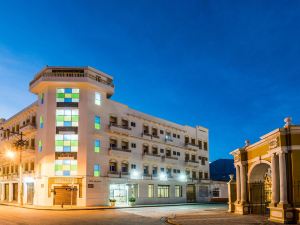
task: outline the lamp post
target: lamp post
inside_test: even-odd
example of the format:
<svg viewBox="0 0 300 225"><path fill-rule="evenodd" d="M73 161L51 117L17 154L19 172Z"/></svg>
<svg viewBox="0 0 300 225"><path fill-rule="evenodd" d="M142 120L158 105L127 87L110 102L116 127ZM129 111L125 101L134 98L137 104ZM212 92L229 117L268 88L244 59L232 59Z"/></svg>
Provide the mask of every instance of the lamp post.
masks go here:
<svg viewBox="0 0 300 225"><path fill-rule="evenodd" d="M7 131L9 131L9 133L15 135L17 135L19 138L14 144L16 148L17 151L19 151L19 174L18 189L18 193L19 205L22 206L23 206L23 174L22 157L22 153L23 147L27 144L27 140L24 139L24 134L21 132L13 132L8 129L4 130L6 129L1 128L0 130ZM15 156L15 152L11 150L10 150L6 152L6 157L13 159ZM7 138L9 139L9 135Z"/></svg>

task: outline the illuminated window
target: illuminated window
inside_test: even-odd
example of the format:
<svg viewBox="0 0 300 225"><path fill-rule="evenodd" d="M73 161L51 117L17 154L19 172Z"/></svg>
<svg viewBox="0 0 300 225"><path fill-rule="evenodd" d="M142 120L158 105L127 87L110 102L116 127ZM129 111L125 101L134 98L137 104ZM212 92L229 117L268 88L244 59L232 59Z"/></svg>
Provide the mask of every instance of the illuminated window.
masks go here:
<svg viewBox="0 0 300 225"><path fill-rule="evenodd" d="M100 165L98 164L94 164L94 175L95 177L99 177L100 175Z"/></svg>
<svg viewBox="0 0 300 225"><path fill-rule="evenodd" d="M101 94L97 92L95 92L95 104L97 105L101 105Z"/></svg>
<svg viewBox="0 0 300 225"><path fill-rule="evenodd" d="M40 116L40 128L43 128L44 126L44 120L42 116Z"/></svg>
<svg viewBox="0 0 300 225"><path fill-rule="evenodd" d="M39 96L40 100L40 104L44 104L44 93L41 93Z"/></svg>
<svg viewBox="0 0 300 225"><path fill-rule="evenodd" d="M58 152L78 152L78 135L76 134L59 134L55 136L55 151Z"/></svg>
<svg viewBox="0 0 300 225"><path fill-rule="evenodd" d="M55 175L58 176L64 176L77 175L77 160L55 160Z"/></svg>
<svg viewBox="0 0 300 225"><path fill-rule="evenodd" d="M175 185L175 197L182 197L182 186L178 185Z"/></svg>
<svg viewBox="0 0 300 225"><path fill-rule="evenodd" d="M95 116L94 121L94 126L96 130L100 130L101 126L100 124L101 120L99 116Z"/></svg>
<svg viewBox="0 0 300 225"><path fill-rule="evenodd" d="M79 115L79 110L77 109L68 109L64 110L56 110L56 126L59 127L78 127Z"/></svg>
<svg viewBox="0 0 300 225"><path fill-rule="evenodd" d="M148 198L153 198L154 196L154 185L153 184L149 184L148 187Z"/></svg>
<svg viewBox="0 0 300 225"><path fill-rule="evenodd" d="M60 88L56 90L56 102L61 102L74 103L78 103L79 101L79 96L80 90L76 88Z"/></svg>
<svg viewBox="0 0 300 225"><path fill-rule="evenodd" d="M95 140L94 145L94 151L95 153L99 153L101 149L101 144L100 140Z"/></svg>
<svg viewBox="0 0 300 225"><path fill-rule="evenodd" d="M169 196L169 186L167 185L158 185L158 194L157 192L158 196L156 197L161 198L168 198Z"/></svg>
<svg viewBox="0 0 300 225"><path fill-rule="evenodd" d="M42 142L43 141L39 140L38 145L38 151L41 152L42 152Z"/></svg>

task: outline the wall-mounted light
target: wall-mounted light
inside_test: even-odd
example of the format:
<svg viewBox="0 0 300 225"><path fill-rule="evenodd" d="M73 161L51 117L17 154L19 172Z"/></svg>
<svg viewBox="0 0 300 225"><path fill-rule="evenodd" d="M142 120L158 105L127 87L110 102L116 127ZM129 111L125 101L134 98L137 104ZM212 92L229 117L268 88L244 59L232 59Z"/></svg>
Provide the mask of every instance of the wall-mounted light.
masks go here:
<svg viewBox="0 0 300 225"><path fill-rule="evenodd" d="M184 174L180 174L179 179L179 181L183 182L187 182L187 176Z"/></svg>
<svg viewBox="0 0 300 225"><path fill-rule="evenodd" d="M132 179L138 179L140 174L139 173L137 170L131 170L130 177Z"/></svg>
<svg viewBox="0 0 300 225"><path fill-rule="evenodd" d="M7 150L5 155L6 155L7 158L11 159L15 158L15 152L14 152L11 150Z"/></svg>
<svg viewBox="0 0 300 225"><path fill-rule="evenodd" d="M162 172L161 174L160 172L159 179L162 181L167 181L167 174Z"/></svg>

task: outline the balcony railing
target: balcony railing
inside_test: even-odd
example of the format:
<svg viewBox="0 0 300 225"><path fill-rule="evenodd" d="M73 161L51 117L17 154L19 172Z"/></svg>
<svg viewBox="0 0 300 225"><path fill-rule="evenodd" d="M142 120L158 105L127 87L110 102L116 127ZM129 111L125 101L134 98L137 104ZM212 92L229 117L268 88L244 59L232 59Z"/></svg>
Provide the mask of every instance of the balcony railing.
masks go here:
<svg viewBox="0 0 300 225"><path fill-rule="evenodd" d="M111 147L110 146L109 151L114 151L127 152L131 152L131 149L125 148Z"/></svg>
<svg viewBox="0 0 300 225"><path fill-rule="evenodd" d="M55 78L88 78L97 82L107 85L111 87L114 87L114 83L113 85L112 81L107 81L101 78L102 77L98 75L94 75L87 73L86 73L82 70L74 71L76 70L69 72L71 71L67 71L61 70L62 71L50 72L49 72L41 74L34 79L34 80L30 82L30 86L34 84L35 82L44 77Z"/></svg>
<svg viewBox="0 0 300 225"><path fill-rule="evenodd" d="M110 127L115 127L127 130L133 130L127 125L119 125L115 123L110 123L109 127L112 128Z"/></svg>
<svg viewBox="0 0 300 225"><path fill-rule="evenodd" d="M189 149L195 151L197 151L199 148L199 146L195 144L191 143L185 143L184 146Z"/></svg>

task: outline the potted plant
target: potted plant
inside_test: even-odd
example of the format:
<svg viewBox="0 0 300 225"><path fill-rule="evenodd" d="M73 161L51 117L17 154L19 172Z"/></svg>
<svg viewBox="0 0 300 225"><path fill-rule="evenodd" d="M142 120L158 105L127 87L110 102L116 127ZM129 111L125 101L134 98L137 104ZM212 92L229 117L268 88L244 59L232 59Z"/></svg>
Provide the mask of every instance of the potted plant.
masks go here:
<svg viewBox="0 0 300 225"><path fill-rule="evenodd" d="M111 207L115 207L116 201L116 199L109 199L110 205Z"/></svg>
<svg viewBox="0 0 300 225"><path fill-rule="evenodd" d="M134 206L136 201L137 200L133 197L131 197L130 196L129 201L130 206Z"/></svg>

